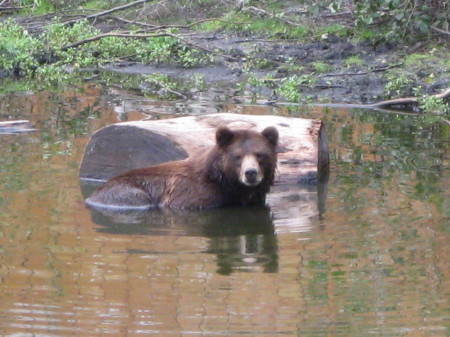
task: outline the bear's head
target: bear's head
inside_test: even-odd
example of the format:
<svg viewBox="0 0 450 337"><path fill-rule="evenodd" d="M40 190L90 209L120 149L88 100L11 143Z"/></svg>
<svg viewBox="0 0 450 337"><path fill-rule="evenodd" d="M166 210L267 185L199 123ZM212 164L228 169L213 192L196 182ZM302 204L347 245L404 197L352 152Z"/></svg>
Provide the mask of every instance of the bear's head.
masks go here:
<svg viewBox="0 0 450 337"><path fill-rule="evenodd" d="M278 142L278 130L274 127L267 127L261 133L248 130L239 130L233 131L226 127L220 127L216 132L216 148L219 154L220 160L219 164L220 178L228 183L236 183L248 187L257 187L263 184L267 189L272 185L277 161L276 149Z"/></svg>

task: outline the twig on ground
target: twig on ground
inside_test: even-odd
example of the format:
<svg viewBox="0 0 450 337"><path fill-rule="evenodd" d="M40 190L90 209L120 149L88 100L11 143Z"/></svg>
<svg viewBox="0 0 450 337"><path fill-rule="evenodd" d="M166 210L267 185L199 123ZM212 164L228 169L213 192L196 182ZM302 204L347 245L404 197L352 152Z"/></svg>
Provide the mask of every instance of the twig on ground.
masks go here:
<svg viewBox="0 0 450 337"><path fill-rule="evenodd" d="M79 19L70 20L62 23L65 24L70 25L75 23L86 19L87 20L96 19L102 16L108 15L114 12L124 10L134 6L135 6L154 0L140 0L134 2L119 6L110 9L97 13L89 15Z"/></svg>
<svg viewBox="0 0 450 337"><path fill-rule="evenodd" d="M162 88L175 95L180 97L185 100L187 99L187 96L181 93L171 89L165 86L162 86Z"/></svg>
<svg viewBox="0 0 450 337"><path fill-rule="evenodd" d="M260 8L252 6L249 6L247 7L242 8L243 13L244 12L252 12L258 15L271 18L274 18L278 20L286 23L290 25L296 26L300 26L302 24L289 20L285 19L270 13Z"/></svg>
<svg viewBox="0 0 450 337"><path fill-rule="evenodd" d="M142 22L135 21L129 20L115 16L111 16L111 18L120 22L121 22L134 25L146 27L153 28L158 27L155 25L149 24Z"/></svg>
<svg viewBox="0 0 450 337"><path fill-rule="evenodd" d="M433 26L430 26L431 29L442 34L444 34L450 36L450 31L446 31L437 27Z"/></svg>
<svg viewBox="0 0 450 337"><path fill-rule="evenodd" d="M338 73L326 74L319 76L322 77L329 77L348 76L353 76L366 75L370 73L386 71L386 70L398 67L402 65L401 63L397 64L396 64L389 66L377 68L367 71L363 72L349 73Z"/></svg>

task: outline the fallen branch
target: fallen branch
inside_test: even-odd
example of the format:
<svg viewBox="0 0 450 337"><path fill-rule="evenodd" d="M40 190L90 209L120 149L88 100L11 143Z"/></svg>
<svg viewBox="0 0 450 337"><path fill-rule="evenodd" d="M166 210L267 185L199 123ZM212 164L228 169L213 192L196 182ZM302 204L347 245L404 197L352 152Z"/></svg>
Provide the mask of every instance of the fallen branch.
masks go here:
<svg viewBox="0 0 450 337"><path fill-rule="evenodd" d="M282 18L276 15L270 13L260 8L252 6L248 6L248 7L241 8L243 12L252 12L257 15L264 17L274 18L290 25L296 26L300 26L302 24L293 21Z"/></svg>
<svg viewBox="0 0 450 337"><path fill-rule="evenodd" d="M186 25L161 25L157 26L141 22L134 21L128 20L122 18L114 17L115 16L111 17L116 20L130 24L136 25L138 26L149 27L146 31L148 32L158 30L169 29L174 28L183 29L187 29L199 24L206 22L215 21L217 21L229 24L248 24L248 22L233 22L221 19L222 18L209 18L196 21Z"/></svg>
<svg viewBox="0 0 450 337"><path fill-rule="evenodd" d="M229 55L224 55L211 50L205 47L196 44L186 40L180 35L164 32L160 33L148 34L135 34L114 32L110 32L93 36L76 42L65 46L61 47L60 51L66 51L70 49L78 47L81 45L99 40L103 38L110 37L135 38L139 39L146 38L153 38L167 36L174 38L180 41L185 44L212 54L229 59L234 60L238 60L234 57ZM189 36L187 33L183 36Z"/></svg>
<svg viewBox="0 0 450 337"><path fill-rule="evenodd" d="M407 97L405 98L400 98L383 101L377 103L371 104L369 105L376 108L384 108L399 105L419 104L419 98L415 97ZM446 99L450 97L450 88L439 94L431 95L437 98L444 99Z"/></svg>
<svg viewBox="0 0 450 337"><path fill-rule="evenodd" d="M134 2L119 6L97 13L86 16L82 18L71 20L64 22L63 23L63 24L70 25L83 20L87 20L96 19L102 16L108 15L114 12L115 12L127 9L131 7L139 5L148 2L153 1L155 0L140 0Z"/></svg>
<svg viewBox="0 0 450 337"><path fill-rule="evenodd" d="M450 36L450 31L446 31L437 27L433 26L430 26L431 29L442 34L444 34Z"/></svg>
<svg viewBox="0 0 450 337"><path fill-rule="evenodd" d="M151 24L148 24L143 22L133 21L118 17L114 16L111 16L111 18L117 21L122 22L128 24L136 25L139 26L148 27L151 29L152 29L158 26L156 26Z"/></svg>
<svg viewBox="0 0 450 337"><path fill-rule="evenodd" d="M5 11L3 12L10 11L16 11L21 10L25 8L27 8L27 6L20 6L18 7L0 7L0 11Z"/></svg>
<svg viewBox="0 0 450 337"><path fill-rule="evenodd" d="M102 38L111 37L135 38L152 38L159 37L168 36L180 39L180 36L170 33L145 34L134 34L114 32L108 32L110 33L105 33L93 36L62 47L61 47L60 51L66 51L70 49L78 47L81 45L102 39Z"/></svg>
<svg viewBox="0 0 450 337"><path fill-rule="evenodd" d="M187 96L181 93L161 84L160 83L161 88L168 91L169 92L183 99L184 100L188 99L187 98Z"/></svg>

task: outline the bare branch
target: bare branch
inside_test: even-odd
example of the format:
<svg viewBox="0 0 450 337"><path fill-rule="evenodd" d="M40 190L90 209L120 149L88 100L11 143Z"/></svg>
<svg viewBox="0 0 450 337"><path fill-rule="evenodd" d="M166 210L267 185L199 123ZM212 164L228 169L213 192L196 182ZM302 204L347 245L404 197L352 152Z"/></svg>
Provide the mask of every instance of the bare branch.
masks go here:
<svg viewBox="0 0 450 337"><path fill-rule="evenodd" d="M249 6L247 7L242 8L243 13L244 12L252 12L257 15L265 17L274 18L278 20L294 26L299 26L302 24L289 20L288 20L272 14L260 8L252 6Z"/></svg>
<svg viewBox="0 0 450 337"><path fill-rule="evenodd" d="M96 19L102 16L108 15L114 12L119 11L130 8L131 7L146 3L146 2L155 1L153 0L141 0L137 1L120 6L115 7L101 12L89 15L85 17L68 21L62 23L69 25L87 19L87 20Z"/></svg>
<svg viewBox="0 0 450 337"><path fill-rule="evenodd" d="M434 26L430 26L431 29L442 34L444 34L450 36L450 31L446 31Z"/></svg>
<svg viewBox="0 0 450 337"><path fill-rule="evenodd" d="M221 19L222 18L209 18L196 21L186 25L160 25L158 26L145 23L141 22L128 20L122 18L114 17L115 16L111 17L116 20L130 24L138 25L141 26L148 27L150 28L145 31L151 31L174 28L187 29L205 22L216 21L217 21L229 24L246 24L249 22L233 22Z"/></svg>
<svg viewBox="0 0 450 337"><path fill-rule="evenodd" d="M146 27L153 28L158 27L155 25L149 24L142 22L137 21L133 21L118 17L114 16L111 17L111 18L120 22L123 22L129 24Z"/></svg>

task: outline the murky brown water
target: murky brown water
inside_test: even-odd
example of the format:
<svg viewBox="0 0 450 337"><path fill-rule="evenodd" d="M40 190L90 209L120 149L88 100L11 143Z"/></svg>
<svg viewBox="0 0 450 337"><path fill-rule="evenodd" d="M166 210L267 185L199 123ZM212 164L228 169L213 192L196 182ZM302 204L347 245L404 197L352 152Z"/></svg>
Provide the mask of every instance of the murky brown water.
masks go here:
<svg viewBox="0 0 450 337"><path fill-rule="evenodd" d="M332 163L324 214L311 201L317 191L302 192L286 199L286 206L271 202L271 210L259 210L257 214L240 209L203 212L192 215L158 212L144 223L131 224L109 223L84 207L77 170L88 135L100 127L124 119L140 119L144 109L155 111L158 118L180 113L198 113L224 111L289 114L288 110L253 106L198 104L189 106L141 100L121 92L105 94L99 87L88 85L82 89L61 94L39 93L8 94L0 97L0 119L30 119L37 129L35 133L0 136L0 336L128 336L147 335L170 336L242 336L450 336L450 227L449 128L444 126L422 127L413 117L364 111L329 110L310 112L322 115L328 126Z"/></svg>

